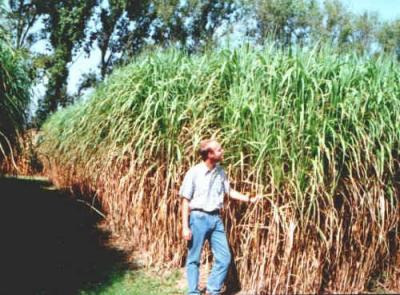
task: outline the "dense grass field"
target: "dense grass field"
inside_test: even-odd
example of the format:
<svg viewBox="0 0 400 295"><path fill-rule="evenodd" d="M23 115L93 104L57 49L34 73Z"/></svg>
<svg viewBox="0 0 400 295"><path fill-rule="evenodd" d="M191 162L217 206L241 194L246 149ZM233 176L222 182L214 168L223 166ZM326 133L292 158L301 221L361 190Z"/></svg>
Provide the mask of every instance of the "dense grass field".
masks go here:
<svg viewBox="0 0 400 295"><path fill-rule="evenodd" d="M190 56L176 50L158 51L144 54L125 67L118 69L99 86L89 100L80 102L56 113L44 124L40 149L46 173L56 184L85 192L95 193L107 218L107 225L121 244L141 249L149 254L148 264L167 263L181 267L185 262L186 246L181 237L179 186L186 170L199 160L196 151L201 138L213 136L221 142L226 151L224 164L234 188L243 192L263 193L264 201L249 206L226 200L224 220L242 288L278 293L359 292L379 286L384 289L400 291L399 214L400 72L399 64L388 58L370 58L353 55L338 55L328 49L298 50L287 53L270 46L259 50L247 47L232 51L213 51ZM203 259L211 259L209 250Z"/></svg>

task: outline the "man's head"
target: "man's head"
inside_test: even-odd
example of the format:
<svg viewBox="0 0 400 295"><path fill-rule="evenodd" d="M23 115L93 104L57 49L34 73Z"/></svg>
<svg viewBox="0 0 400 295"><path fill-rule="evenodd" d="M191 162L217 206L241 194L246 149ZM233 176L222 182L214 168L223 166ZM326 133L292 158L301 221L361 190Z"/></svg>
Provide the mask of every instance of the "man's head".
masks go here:
<svg viewBox="0 0 400 295"><path fill-rule="evenodd" d="M223 160L223 157L224 151L221 146L216 140L212 139L209 139L201 141L200 146L200 154L203 160L205 161L209 161L213 163L219 162Z"/></svg>

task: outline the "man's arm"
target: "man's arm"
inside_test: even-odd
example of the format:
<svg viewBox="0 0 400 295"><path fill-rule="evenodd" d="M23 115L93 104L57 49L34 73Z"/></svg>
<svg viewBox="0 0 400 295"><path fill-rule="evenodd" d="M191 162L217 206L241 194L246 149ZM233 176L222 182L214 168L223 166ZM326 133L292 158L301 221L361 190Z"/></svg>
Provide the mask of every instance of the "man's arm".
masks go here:
<svg viewBox="0 0 400 295"><path fill-rule="evenodd" d="M190 240L192 236L191 230L190 230L188 222L189 220L189 200L185 198L182 198L182 233L185 240Z"/></svg>
<svg viewBox="0 0 400 295"><path fill-rule="evenodd" d="M247 195L245 195L233 189L230 189L228 195L230 198L242 201L254 203L260 199L263 197L260 195L256 195L255 197L251 197Z"/></svg>
<svg viewBox="0 0 400 295"><path fill-rule="evenodd" d="M231 188L229 180L227 175L224 170L223 173L223 181L224 191L230 198L235 199L241 201L249 202L254 203L260 199L263 197L260 195L256 195L255 197L251 197L243 194Z"/></svg>
<svg viewBox="0 0 400 295"><path fill-rule="evenodd" d="M180 189L179 194L182 198L182 235L185 240L190 240L192 236L192 234L189 225L189 203L191 198L192 198L194 191L194 189L193 170L189 170L186 174L183 181L182 185Z"/></svg>

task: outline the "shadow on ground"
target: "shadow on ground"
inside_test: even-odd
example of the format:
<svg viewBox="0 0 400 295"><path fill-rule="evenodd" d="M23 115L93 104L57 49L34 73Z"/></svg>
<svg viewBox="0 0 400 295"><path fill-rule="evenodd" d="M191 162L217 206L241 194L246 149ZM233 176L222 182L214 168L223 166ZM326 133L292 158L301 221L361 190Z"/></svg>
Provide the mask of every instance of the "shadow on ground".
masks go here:
<svg viewBox="0 0 400 295"><path fill-rule="evenodd" d="M0 294L78 294L80 290L96 290L98 286L103 286L117 273L122 273L128 268L123 253L107 248L104 244L108 239L107 234L97 229L96 224L100 221L101 217L87 206L75 200L71 195L55 190L49 190L50 183L46 181L11 178L0 178L0 194L1 210L0 217L1 231L0 254Z"/></svg>

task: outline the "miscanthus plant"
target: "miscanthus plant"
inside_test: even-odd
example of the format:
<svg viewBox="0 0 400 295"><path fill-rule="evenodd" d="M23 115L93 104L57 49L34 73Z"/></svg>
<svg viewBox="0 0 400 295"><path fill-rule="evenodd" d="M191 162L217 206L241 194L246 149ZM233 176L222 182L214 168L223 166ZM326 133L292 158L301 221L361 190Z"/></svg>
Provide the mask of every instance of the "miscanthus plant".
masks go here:
<svg viewBox="0 0 400 295"><path fill-rule="evenodd" d="M265 196L262 202L248 206L227 200L224 215L226 227L242 287L252 290L283 293L358 292L378 286L399 291L399 195L400 91L400 66L394 61L385 57L370 58L353 55L340 56L329 50L297 50L289 53L269 47L259 50L246 47L232 51L213 51L191 56L175 50L159 51L143 54L128 65L115 71L95 92L89 100L78 103L54 114L44 125L41 149L47 174L60 186L68 186L96 194L106 216L106 223L122 245L147 251L149 263L170 262L175 265L184 265L186 246L181 236L178 190L185 171L199 159L196 153L199 140L214 135L226 149L224 165L229 174L232 186L244 192L261 193ZM210 261L209 250L202 261Z"/></svg>
<svg viewBox="0 0 400 295"><path fill-rule="evenodd" d="M29 74L27 62L22 53L13 49L9 42L8 37L4 29L0 25L0 165L3 159L9 156L14 144L18 130L22 130L27 117L27 108L30 101L30 92L31 80Z"/></svg>

